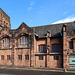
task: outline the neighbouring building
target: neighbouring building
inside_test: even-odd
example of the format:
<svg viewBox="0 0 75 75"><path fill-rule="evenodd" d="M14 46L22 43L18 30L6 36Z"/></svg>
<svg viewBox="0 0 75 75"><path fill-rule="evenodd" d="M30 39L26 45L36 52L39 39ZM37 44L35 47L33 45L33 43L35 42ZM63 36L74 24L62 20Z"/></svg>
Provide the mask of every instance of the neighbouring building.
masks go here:
<svg viewBox="0 0 75 75"><path fill-rule="evenodd" d="M0 7L0 65L4 65L13 66L11 65L18 66L39 67L45 67L54 68L59 67L59 68L63 67L64 68L71 67L75 67L75 22L62 23L58 24L45 25L41 26L31 27L27 26L24 22L16 29L11 29L10 18Z"/></svg>

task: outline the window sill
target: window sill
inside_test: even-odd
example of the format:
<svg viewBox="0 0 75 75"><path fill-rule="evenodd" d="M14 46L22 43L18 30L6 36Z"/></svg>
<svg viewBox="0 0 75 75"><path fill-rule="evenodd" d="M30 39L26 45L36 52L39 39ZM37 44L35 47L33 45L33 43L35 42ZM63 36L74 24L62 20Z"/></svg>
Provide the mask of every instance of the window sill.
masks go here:
<svg viewBox="0 0 75 75"><path fill-rule="evenodd" d="M22 62L22 60L18 60L18 62Z"/></svg>
<svg viewBox="0 0 75 75"><path fill-rule="evenodd" d="M54 54L62 54L62 52L52 52L48 53L53 55Z"/></svg>
<svg viewBox="0 0 75 75"><path fill-rule="evenodd" d="M49 54L47 53L35 53L35 55L51 55L58 54L56 55L61 54L63 53L60 52L50 52Z"/></svg>
<svg viewBox="0 0 75 75"><path fill-rule="evenodd" d="M16 48L18 49L29 49L29 47L28 47L21 46L21 47Z"/></svg>
<svg viewBox="0 0 75 75"><path fill-rule="evenodd" d="M29 63L29 60L25 60L23 61Z"/></svg>
<svg viewBox="0 0 75 75"><path fill-rule="evenodd" d="M0 50L7 50L12 48L6 47L2 47L4 48L0 48Z"/></svg>
<svg viewBox="0 0 75 75"><path fill-rule="evenodd" d="M47 55L47 53L35 53L35 55Z"/></svg>
<svg viewBox="0 0 75 75"><path fill-rule="evenodd" d="M48 53L46 52L36 52L39 53Z"/></svg>

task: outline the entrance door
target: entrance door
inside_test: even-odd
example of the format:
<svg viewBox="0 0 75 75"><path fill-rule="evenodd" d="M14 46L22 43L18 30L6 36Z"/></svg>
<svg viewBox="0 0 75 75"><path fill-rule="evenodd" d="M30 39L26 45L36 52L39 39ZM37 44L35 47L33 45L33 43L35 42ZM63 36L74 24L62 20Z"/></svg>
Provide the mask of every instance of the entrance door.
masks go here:
<svg viewBox="0 0 75 75"><path fill-rule="evenodd" d="M69 63L70 67L75 67L75 55L70 55L70 58Z"/></svg>

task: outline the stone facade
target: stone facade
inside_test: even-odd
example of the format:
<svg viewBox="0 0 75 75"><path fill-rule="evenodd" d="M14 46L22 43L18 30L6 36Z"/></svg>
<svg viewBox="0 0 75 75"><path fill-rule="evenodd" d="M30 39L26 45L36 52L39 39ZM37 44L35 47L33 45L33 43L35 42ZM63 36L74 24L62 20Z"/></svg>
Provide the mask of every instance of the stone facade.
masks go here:
<svg viewBox="0 0 75 75"><path fill-rule="evenodd" d="M11 29L10 18L0 7L0 65L7 65L12 66L10 65L18 66L35 67L44 67L55 68L60 67L58 68L64 67L62 68L70 67L70 55L75 55L75 34L74 36L75 32L75 24L74 22L66 23L51 25L41 26L35 27L31 27L27 26L24 22L16 29Z"/></svg>

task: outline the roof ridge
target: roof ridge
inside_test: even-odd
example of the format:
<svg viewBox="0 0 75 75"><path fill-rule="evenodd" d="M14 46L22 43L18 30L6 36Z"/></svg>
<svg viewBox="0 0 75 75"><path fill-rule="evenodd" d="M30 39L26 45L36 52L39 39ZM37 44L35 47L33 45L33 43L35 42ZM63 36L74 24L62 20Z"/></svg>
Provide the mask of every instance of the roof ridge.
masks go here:
<svg viewBox="0 0 75 75"><path fill-rule="evenodd" d="M57 25L69 23L75 22L73 20L72 22L67 22L63 23L51 24L47 25L35 26L30 28L33 28L37 27L48 26Z"/></svg>

